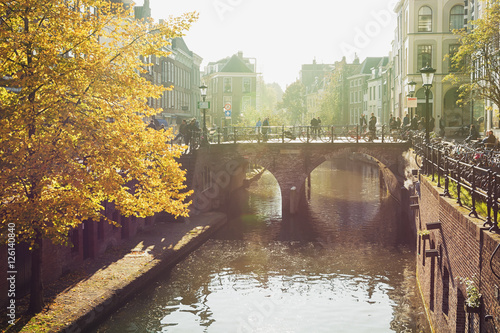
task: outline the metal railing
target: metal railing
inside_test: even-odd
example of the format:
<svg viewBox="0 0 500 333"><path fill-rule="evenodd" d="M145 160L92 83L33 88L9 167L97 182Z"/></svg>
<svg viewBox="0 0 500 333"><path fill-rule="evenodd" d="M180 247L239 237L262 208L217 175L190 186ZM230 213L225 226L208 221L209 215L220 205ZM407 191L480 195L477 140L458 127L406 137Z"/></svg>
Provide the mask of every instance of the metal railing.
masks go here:
<svg viewBox="0 0 500 333"><path fill-rule="evenodd" d="M290 142L303 143L311 143L368 142L379 142L383 143L398 142L404 142L408 140L409 136L408 131L396 130L389 131L385 125L378 128L373 132L365 129L361 129L356 125L347 125L343 126L273 126L251 127L226 127L215 130L209 131L208 136L208 141L210 144L245 143L286 143Z"/></svg>
<svg viewBox="0 0 500 333"><path fill-rule="evenodd" d="M484 166L480 163L475 164L471 162L480 154L484 154L484 152L477 151L472 159L468 158L466 154L453 154L457 147L450 143L434 143L426 144L423 135L417 135L412 137L413 146L415 150L415 156L417 164L423 173L430 177L433 182L437 183L438 188L444 187L444 191L443 196L451 198L455 196L457 205L464 206L470 210L469 216L478 217L478 208L481 206L487 208L483 212L485 220L483 227L489 227L489 231L499 232L498 223L498 213L500 205L499 199L500 193L500 169L495 166ZM463 197L469 197L469 200Z"/></svg>

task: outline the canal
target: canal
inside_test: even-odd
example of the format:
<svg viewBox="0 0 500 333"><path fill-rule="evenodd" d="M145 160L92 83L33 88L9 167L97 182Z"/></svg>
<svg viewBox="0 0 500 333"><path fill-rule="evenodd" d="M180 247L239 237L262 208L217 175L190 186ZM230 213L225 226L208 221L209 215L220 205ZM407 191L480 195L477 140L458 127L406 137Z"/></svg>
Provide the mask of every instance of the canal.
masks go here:
<svg viewBox="0 0 500 333"><path fill-rule="evenodd" d="M366 163L336 160L324 163L312 173L306 191L308 205L304 206L300 216L282 220L279 186L273 176L267 172L247 190L242 190L235 194L229 206L233 217L225 228L158 281L150 289L138 295L98 328L97 332L308 332L430 332L416 284L415 271L415 258L411 237L401 222L397 205L381 185L377 167Z"/></svg>

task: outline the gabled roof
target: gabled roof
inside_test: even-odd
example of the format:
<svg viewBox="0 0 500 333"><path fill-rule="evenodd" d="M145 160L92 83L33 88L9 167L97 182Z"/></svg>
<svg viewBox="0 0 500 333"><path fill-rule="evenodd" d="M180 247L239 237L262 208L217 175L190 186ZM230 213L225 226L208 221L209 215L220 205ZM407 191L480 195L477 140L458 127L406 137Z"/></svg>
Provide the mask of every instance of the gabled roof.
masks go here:
<svg viewBox="0 0 500 333"><path fill-rule="evenodd" d="M181 37L177 37L179 38L174 38L172 41L172 47L176 49L179 49L190 55L192 55L192 51L188 48L183 38Z"/></svg>
<svg viewBox="0 0 500 333"><path fill-rule="evenodd" d="M360 74L371 74L371 69L378 66L381 61L384 57L367 57L363 62L360 70Z"/></svg>
<svg viewBox="0 0 500 333"><path fill-rule="evenodd" d="M225 65L220 71L221 72L226 72L249 73L253 73L253 72L244 62L238 55L233 55Z"/></svg>
<svg viewBox="0 0 500 333"><path fill-rule="evenodd" d="M382 58L379 64L380 67L384 67L387 66L387 65L389 61L389 57L385 56L383 57Z"/></svg>

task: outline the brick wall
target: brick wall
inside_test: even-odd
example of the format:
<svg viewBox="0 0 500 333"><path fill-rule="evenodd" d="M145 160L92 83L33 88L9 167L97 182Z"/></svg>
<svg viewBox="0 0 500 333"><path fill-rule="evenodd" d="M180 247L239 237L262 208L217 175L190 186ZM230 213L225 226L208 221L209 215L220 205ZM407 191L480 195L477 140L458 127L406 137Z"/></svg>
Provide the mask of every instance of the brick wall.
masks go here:
<svg viewBox="0 0 500 333"><path fill-rule="evenodd" d="M417 236L417 276L424 302L430 316L431 323L436 332L495 332L494 323L500 328L500 308L499 295L500 280L493 273L500 274L500 251L491 258L500 241L500 236L489 232L487 228L483 228L484 220L468 217L468 210L457 205L455 199L442 197L442 190L434 186L424 178L420 177L420 190L419 207L415 215L415 223L417 231L433 227L428 223L439 222L436 229L431 229L429 239L422 236ZM470 313L465 311L465 301L466 293L465 286L457 278L471 278L482 294L482 302L479 313ZM491 315L494 319L485 321L485 315ZM493 271L490 267L490 258L492 261Z"/></svg>
<svg viewBox="0 0 500 333"><path fill-rule="evenodd" d="M105 207L105 214L108 218L112 218L121 223L122 227L116 227L104 221L86 221L69 233L74 247L55 245L48 241L44 241L43 245L42 274L44 284L51 283L64 274L77 268L85 260L92 259L103 253L109 248L118 244L123 240L132 237L147 225L155 223L155 216L147 219L137 218L126 218L122 216L115 210L113 205L108 203ZM22 297L29 292L29 282L31 274L31 262L30 253L25 245L16 244L16 298ZM8 302L7 267L7 246L0 246L0 305L4 305Z"/></svg>

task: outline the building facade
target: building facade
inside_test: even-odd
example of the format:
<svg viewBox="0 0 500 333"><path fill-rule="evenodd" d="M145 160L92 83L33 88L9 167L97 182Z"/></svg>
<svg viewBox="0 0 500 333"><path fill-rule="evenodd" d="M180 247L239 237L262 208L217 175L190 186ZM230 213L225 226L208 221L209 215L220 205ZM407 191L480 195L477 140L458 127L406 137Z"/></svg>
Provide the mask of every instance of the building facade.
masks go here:
<svg viewBox="0 0 500 333"><path fill-rule="evenodd" d="M459 106L457 102L459 98L458 93L458 87L443 81L444 77L455 69L450 57L457 51L460 42L452 30L464 28L465 10L463 0L436 0L422 1L400 0L394 9L397 15L397 25L393 47L394 92L393 107L396 116L403 117L406 112L424 116L426 106L425 91L422 85L420 69L428 66L434 68L436 72L430 94L430 108L431 116L435 118L436 127L442 117L447 128L457 128L471 123L469 106ZM416 110L409 110L407 104L407 97L410 91L408 84L411 80L417 83L416 94L418 104Z"/></svg>
<svg viewBox="0 0 500 333"><path fill-rule="evenodd" d="M167 89L159 99L148 98L148 105L158 110L155 118L161 121L166 125L175 127L181 123L183 119L196 118L200 118L200 111L197 107L197 102L201 100L200 91L200 69L202 58L190 50L187 46L183 38L179 37L171 40L171 45L164 50L170 53L167 57L158 57L154 56L144 57L142 59L145 64L153 64L148 69L147 73L142 74L145 78L156 85L162 85ZM143 6L138 6L134 7L135 19L151 18L151 10L149 6L149 0L145 0Z"/></svg>
<svg viewBox="0 0 500 333"><path fill-rule="evenodd" d="M183 119L196 118L200 118L200 111L197 106L197 102L201 100L200 91L200 67L202 58L189 50L183 38L176 38L172 40L171 53L168 57L161 57L158 63L155 63L155 71L160 84L167 88L172 89L164 91L160 101L156 101L158 109L161 109L160 116L168 121L169 125L180 125Z"/></svg>
<svg viewBox="0 0 500 333"><path fill-rule="evenodd" d="M357 124L363 113L368 120L372 112L377 118L379 125L387 122L392 110L390 101L390 78L388 74L389 57L367 57L361 64L356 72L352 76L348 77L349 95L349 124Z"/></svg>
<svg viewBox="0 0 500 333"><path fill-rule="evenodd" d="M307 114L311 117L318 117L320 110L321 102L325 94L325 87L327 86L330 75L332 71L333 65L329 64L318 64L315 59L311 64L302 64L299 77L305 88Z"/></svg>
<svg viewBox="0 0 500 333"><path fill-rule="evenodd" d="M207 127L222 127L226 125L234 125L238 124L243 113L250 108L256 108L257 104L257 81L256 62L255 58L247 58L243 56L243 52L238 52L232 56L220 60L216 62L211 62L206 66L203 78L204 83L208 86L207 101L211 102L210 110L207 110Z"/></svg>

